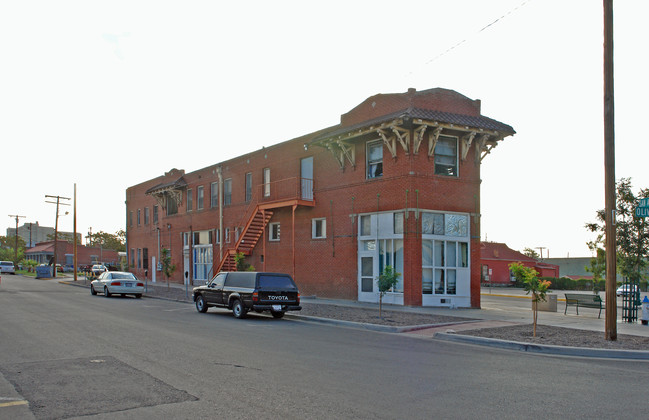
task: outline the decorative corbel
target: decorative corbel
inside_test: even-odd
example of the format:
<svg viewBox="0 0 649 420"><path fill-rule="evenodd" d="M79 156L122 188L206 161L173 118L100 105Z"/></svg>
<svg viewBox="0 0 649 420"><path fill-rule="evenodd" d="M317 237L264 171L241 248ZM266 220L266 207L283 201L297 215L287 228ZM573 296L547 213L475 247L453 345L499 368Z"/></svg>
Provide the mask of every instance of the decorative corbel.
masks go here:
<svg viewBox="0 0 649 420"><path fill-rule="evenodd" d="M355 169L355 149L354 145L346 143L340 140L335 143L340 147L341 151L341 160L343 160L343 167L344 165L344 158L346 158Z"/></svg>
<svg viewBox="0 0 649 420"><path fill-rule="evenodd" d="M430 157L434 155L434 151L438 138L442 131L442 127L437 127L434 131L429 134L428 155Z"/></svg>
<svg viewBox="0 0 649 420"><path fill-rule="evenodd" d="M426 125L422 125L415 129L415 134L413 142L413 153L416 154L418 153L419 149L424 137L425 132L428 126Z"/></svg>
<svg viewBox="0 0 649 420"><path fill-rule="evenodd" d="M477 163L481 162L485 155L489 153L489 151L487 151L484 155L483 152L485 150L487 146L487 142L489 138L489 134L483 134L479 139L476 144L476 163Z"/></svg>
<svg viewBox="0 0 649 420"><path fill-rule="evenodd" d="M380 135L383 140L384 143L392 155L393 158L396 158L396 137L395 135L388 137L386 133L382 130L381 129L377 129L377 133Z"/></svg>
<svg viewBox="0 0 649 420"><path fill-rule="evenodd" d="M341 169L344 169L344 158L342 152L335 147L335 143L329 142L325 144L328 151L329 150L338 163Z"/></svg>
<svg viewBox="0 0 649 420"><path fill-rule="evenodd" d="M469 150L474 139L477 133L473 131L469 133L462 137L462 148L461 155L462 161L465 161Z"/></svg>
<svg viewBox="0 0 649 420"><path fill-rule="evenodd" d="M392 127L392 130L401 145L406 153L409 153L409 139L410 135L409 130L397 127ZM396 157L396 153L395 155L392 157Z"/></svg>

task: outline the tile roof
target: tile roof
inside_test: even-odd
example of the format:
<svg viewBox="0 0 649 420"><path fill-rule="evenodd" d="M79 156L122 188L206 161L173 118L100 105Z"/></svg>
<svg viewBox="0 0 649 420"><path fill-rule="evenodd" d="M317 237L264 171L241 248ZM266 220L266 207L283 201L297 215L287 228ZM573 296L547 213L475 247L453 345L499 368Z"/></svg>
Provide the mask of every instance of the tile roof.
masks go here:
<svg viewBox="0 0 649 420"><path fill-rule="evenodd" d="M487 242L481 242L481 259L504 260L510 261L531 262L536 264L538 261L510 248L505 243Z"/></svg>

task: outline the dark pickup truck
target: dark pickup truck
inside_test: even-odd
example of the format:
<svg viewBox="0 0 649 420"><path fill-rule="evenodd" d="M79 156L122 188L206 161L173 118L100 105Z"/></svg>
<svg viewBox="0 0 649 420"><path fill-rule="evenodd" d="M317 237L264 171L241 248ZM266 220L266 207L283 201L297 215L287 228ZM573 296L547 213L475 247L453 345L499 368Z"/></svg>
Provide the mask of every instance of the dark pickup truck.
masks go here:
<svg viewBox="0 0 649 420"><path fill-rule="evenodd" d="M207 284L193 289L193 298L197 311L204 313L211 307L221 307L231 309L236 318L244 318L249 311L261 312L269 311L274 318L282 318L286 311L292 311L301 310L299 290L289 274L258 272L222 272L217 275Z"/></svg>

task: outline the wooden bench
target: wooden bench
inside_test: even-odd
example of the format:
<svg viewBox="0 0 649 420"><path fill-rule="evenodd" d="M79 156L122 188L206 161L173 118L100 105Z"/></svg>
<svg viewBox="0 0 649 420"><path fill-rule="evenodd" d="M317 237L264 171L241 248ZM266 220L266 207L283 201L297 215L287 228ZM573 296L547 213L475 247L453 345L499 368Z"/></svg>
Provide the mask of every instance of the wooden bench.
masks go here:
<svg viewBox="0 0 649 420"><path fill-rule="evenodd" d="M578 316L578 311L579 307L599 308L600 310L598 317L599 319L601 316L601 311L604 307L602 300L600 296L595 294L580 294L566 293L565 296L566 303L566 307L564 311L564 316L567 312L567 308L572 305L576 306L576 312Z"/></svg>

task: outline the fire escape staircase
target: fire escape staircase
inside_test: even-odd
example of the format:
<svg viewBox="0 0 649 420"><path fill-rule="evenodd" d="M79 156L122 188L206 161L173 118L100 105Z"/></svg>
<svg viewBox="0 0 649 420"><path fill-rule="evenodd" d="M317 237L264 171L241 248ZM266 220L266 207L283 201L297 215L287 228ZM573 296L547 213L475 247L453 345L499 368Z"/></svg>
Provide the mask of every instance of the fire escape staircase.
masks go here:
<svg viewBox="0 0 649 420"><path fill-rule="evenodd" d="M235 247L227 250L215 273L222 271L237 271L235 258L236 254L241 253L245 255L251 255L253 250L263 233L265 228L273 215L273 211L261 209L258 204L255 209L254 213L241 233Z"/></svg>

